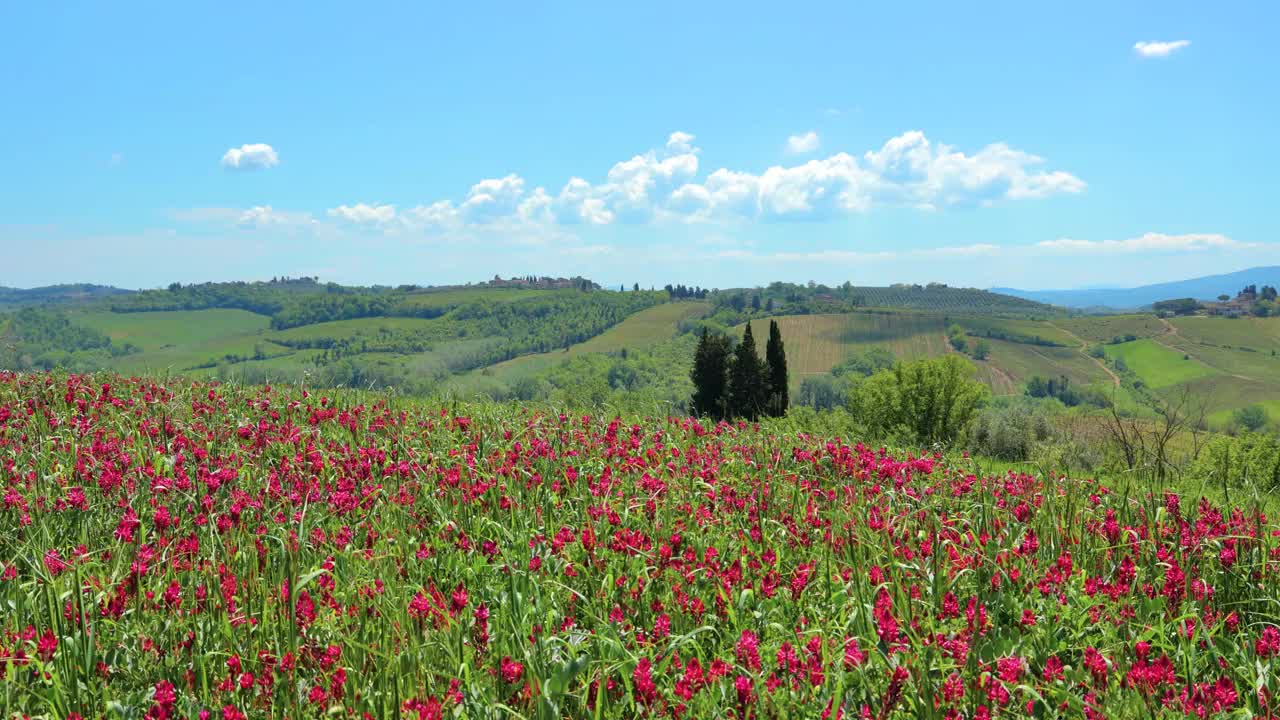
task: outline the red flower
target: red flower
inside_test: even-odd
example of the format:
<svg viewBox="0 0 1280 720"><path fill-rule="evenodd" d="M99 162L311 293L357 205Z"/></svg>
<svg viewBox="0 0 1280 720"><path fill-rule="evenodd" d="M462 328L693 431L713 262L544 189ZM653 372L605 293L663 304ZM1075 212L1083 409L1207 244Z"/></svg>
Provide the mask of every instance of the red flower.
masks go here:
<svg viewBox="0 0 1280 720"><path fill-rule="evenodd" d="M519 682L522 677L524 672L524 668L522 664L513 660L510 656L504 656L500 662L500 674L504 682L511 684Z"/></svg>

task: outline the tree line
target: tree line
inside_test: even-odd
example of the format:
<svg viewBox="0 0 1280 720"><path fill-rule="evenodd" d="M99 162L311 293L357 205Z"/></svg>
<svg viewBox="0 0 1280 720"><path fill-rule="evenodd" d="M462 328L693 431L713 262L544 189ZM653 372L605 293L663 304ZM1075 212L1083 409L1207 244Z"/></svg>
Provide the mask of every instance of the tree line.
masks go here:
<svg viewBox="0 0 1280 720"><path fill-rule="evenodd" d="M788 375L784 343L777 322L771 320L764 361L760 360L750 322L746 325L741 342L733 349L729 337L703 330L696 348L691 376L695 389L689 407L694 414L719 419L745 418L753 421L762 417L780 417L785 415L789 404Z"/></svg>

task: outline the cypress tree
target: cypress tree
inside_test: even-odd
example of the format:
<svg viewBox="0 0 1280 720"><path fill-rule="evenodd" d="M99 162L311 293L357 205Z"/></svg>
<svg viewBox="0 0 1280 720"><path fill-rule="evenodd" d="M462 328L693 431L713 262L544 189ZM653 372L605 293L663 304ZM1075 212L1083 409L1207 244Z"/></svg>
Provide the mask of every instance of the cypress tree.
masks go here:
<svg viewBox="0 0 1280 720"><path fill-rule="evenodd" d="M743 337L734 354L734 360L729 372L729 412L732 417L743 417L752 420L757 419L764 408L768 393L764 369L758 355L750 323L747 324Z"/></svg>
<svg viewBox="0 0 1280 720"><path fill-rule="evenodd" d="M770 416L781 417L785 415L789 406L788 374L784 343L777 322L771 319L769 337L766 347L766 362L767 384L769 390L767 411Z"/></svg>
<svg viewBox="0 0 1280 720"><path fill-rule="evenodd" d="M725 418L727 414L728 365L729 351L728 339L719 335L712 335L704 328L696 350L691 376L695 389L691 402L691 410L696 416L711 417L719 420Z"/></svg>

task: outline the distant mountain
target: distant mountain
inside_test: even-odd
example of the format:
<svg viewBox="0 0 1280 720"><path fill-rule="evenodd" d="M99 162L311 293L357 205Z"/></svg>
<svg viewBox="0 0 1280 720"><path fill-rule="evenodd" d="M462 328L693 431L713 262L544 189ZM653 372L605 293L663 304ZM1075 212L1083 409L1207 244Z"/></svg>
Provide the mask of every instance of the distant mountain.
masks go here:
<svg viewBox="0 0 1280 720"><path fill-rule="evenodd" d="M1065 307L1084 308L1134 309L1144 307L1161 300L1189 297L1202 300L1211 300L1224 293L1234 297L1242 287L1252 284L1280 286L1280 265L1252 268L1231 273L1121 289L1023 290L1008 288L993 288L995 292Z"/></svg>
<svg viewBox="0 0 1280 720"><path fill-rule="evenodd" d="M52 304L65 304L87 302L108 297L131 294L135 291L109 286L82 283L78 284L63 284L25 289L0 286L0 309L10 309L35 305Z"/></svg>

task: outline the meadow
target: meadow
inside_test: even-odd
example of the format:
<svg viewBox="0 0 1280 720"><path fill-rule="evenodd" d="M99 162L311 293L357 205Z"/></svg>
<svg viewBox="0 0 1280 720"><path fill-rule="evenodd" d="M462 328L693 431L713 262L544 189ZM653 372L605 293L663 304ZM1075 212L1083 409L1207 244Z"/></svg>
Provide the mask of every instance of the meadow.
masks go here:
<svg viewBox="0 0 1280 720"><path fill-rule="evenodd" d="M1091 479L981 468L965 455L877 448L784 421L714 425L685 417L613 417L510 404L437 405L394 395L97 376L0 373L0 519L0 699L8 714L57 718L107 717L702 718L1265 717L1276 713L1280 529L1247 504L1224 508L1133 475L1112 486Z"/></svg>

